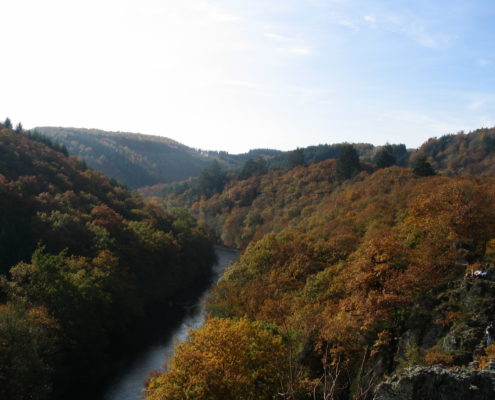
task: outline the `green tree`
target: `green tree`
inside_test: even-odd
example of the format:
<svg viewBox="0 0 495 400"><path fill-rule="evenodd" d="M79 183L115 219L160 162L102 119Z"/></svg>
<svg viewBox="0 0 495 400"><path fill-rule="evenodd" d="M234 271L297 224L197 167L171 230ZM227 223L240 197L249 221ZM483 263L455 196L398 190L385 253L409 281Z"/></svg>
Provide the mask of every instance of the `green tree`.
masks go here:
<svg viewBox="0 0 495 400"><path fill-rule="evenodd" d="M216 193L220 193L223 189L227 181L227 176L221 167L218 161L214 160L211 166L204 169L198 178L198 188L201 195L210 196Z"/></svg>
<svg viewBox="0 0 495 400"><path fill-rule="evenodd" d="M433 168L429 162L427 160L427 156L423 155L417 158L413 171L416 176L426 177L427 176L431 176L435 175L435 172Z"/></svg>
<svg viewBox="0 0 495 400"><path fill-rule="evenodd" d="M251 158L246 161L241 170L238 176L240 180L245 180L252 176L265 173L267 169L266 162L262 157L255 161Z"/></svg>
<svg viewBox="0 0 495 400"><path fill-rule="evenodd" d="M341 180L349 179L353 177L358 174L361 170L361 165L359 160L359 156L355 148L352 145L348 144L342 147L339 157L337 161L336 170L337 177Z"/></svg>
<svg viewBox="0 0 495 400"><path fill-rule="evenodd" d="M53 365L53 359L58 347L57 339L59 327L56 322L43 307L37 307L27 308L19 302L0 304L0 399L23 400L27 399L40 400L53 399L51 376Z"/></svg>
<svg viewBox="0 0 495 400"><path fill-rule="evenodd" d="M386 168L397 164L397 160L393 153L393 149L391 145L388 144L382 148L377 154L375 158L375 162L377 167L380 168Z"/></svg>
<svg viewBox="0 0 495 400"><path fill-rule="evenodd" d="M3 124L5 128L10 129L12 129L12 124L11 120L7 117L4 122Z"/></svg>
<svg viewBox="0 0 495 400"><path fill-rule="evenodd" d="M304 153L303 149L298 148L289 153L288 159L288 163L289 169L292 169L296 167L305 165L305 160Z"/></svg>

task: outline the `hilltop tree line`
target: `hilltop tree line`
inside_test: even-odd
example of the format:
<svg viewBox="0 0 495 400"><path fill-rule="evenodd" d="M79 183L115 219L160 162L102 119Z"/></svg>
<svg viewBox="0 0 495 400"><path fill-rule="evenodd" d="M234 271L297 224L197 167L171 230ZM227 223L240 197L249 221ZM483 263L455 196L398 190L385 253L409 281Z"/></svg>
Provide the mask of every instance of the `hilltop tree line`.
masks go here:
<svg viewBox="0 0 495 400"><path fill-rule="evenodd" d="M213 162L211 166L202 171L198 178L170 185L163 189L164 202L170 206L183 206L190 207L195 216L206 222L214 231L219 241L229 246L244 247L252 238L257 238L273 229L269 221L278 214L287 214L287 220L301 213L305 205L345 181L354 178L362 172L367 172L396 165L397 161L392 145L387 145L375 154L375 163L362 162L356 149L352 144L342 145L337 160L329 160L322 163L305 164L302 148L292 152L293 167L288 169L270 168L268 162L262 158L255 160L249 159L238 171L230 172L223 169L218 162ZM413 169L415 176L434 176L435 172L425 156L418 156ZM277 192L286 187L286 181L289 190L294 191L282 201L277 199ZM300 185L299 178L308 183L308 188L303 192L297 189ZM290 206L293 201L299 205ZM304 179L300 174L308 174ZM319 171L315 176L312 171ZM277 186L277 179L282 182ZM316 189L317 183L322 185ZM260 224L263 220L267 224ZM257 229L262 225L264 229Z"/></svg>

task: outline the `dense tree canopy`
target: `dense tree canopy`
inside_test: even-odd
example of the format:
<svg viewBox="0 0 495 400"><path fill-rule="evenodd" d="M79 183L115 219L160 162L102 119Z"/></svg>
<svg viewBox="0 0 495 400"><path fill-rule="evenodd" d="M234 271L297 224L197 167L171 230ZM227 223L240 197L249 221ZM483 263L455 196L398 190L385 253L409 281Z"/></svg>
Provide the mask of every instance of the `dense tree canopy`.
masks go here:
<svg viewBox="0 0 495 400"><path fill-rule="evenodd" d="M145 203L135 194L116 184L72 157L67 157L65 149L40 135L22 131L16 132L4 127L0 131L0 398L12 400L66 398L75 381L84 387L89 386L107 372L109 354L124 336L132 321L143 314L147 306L156 301L174 297L208 276L214 255L209 236L185 210L166 210L157 204Z"/></svg>
<svg viewBox="0 0 495 400"><path fill-rule="evenodd" d="M494 256L491 247L495 240L495 178L426 176L419 179L416 170L394 166L375 169L364 162L360 173L344 181L338 173L336 159L289 170L272 170L245 179L231 180L220 194L191 203L191 211L212 229L223 244L244 248L241 259L230 268L214 289L207 307L212 317L235 321L240 318L274 324L285 332L292 332L293 371L298 377L284 396L291 399L322 398L363 398L378 378L411 363L432 363L440 361L462 365L469 356L464 344L447 342L449 329L459 329L469 316L469 310L463 311L448 298L463 285L466 268L472 269ZM181 196L169 196L166 201L182 204ZM182 350L181 358L193 357L186 345ZM173 374L168 374L167 385L176 382ZM445 350L443 339L457 350ZM386 147L382 150L395 157L394 151ZM352 159L357 164L356 153L352 151ZM157 379L153 390L160 390ZM282 392L273 390L272 397Z"/></svg>
<svg viewBox="0 0 495 400"><path fill-rule="evenodd" d="M287 368L285 360L286 349L281 336L264 324L257 322L251 322L245 319L235 320L212 318L201 329L193 331L188 341L177 346L176 351L167 372L151 378L147 388L147 400L201 400L205 399L218 400L269 400L281 387Z"/></svg>
<svg viewBox="0 0 495 400"><path fill-rule="evenodd" d="M209 320L180 346L165 372L150 377L146 393L148 399L366 399L376 381L408 365L442 362L452 365L468 365L484 334L480 323L493 315L493 279L470 281L465 272L486 267L495 257L495 179L491 174L492 129L431 139L411 158L411 168L406 168L408 153L404 145L387 145L379 148L369 145L323 145L265 158L254 152L237 171L226 172L218 162L206 167L197 179L177 184L165 191L166 212L156 201L145 204L135 195L65 154L67 150L39 135L4 128L0 131L0 292L0 398L34 399L62 398L76 375L87 383L101 372L109 345L151 302L180 293L207 271L212 255L209 238L202 226L207 226L219 243L244 249L241 258L223 275L208 301ZM465 304L460 299L467 293L471 300ZM176 206L187 206L199 223L184 209ZM482 178L464 173L482 173Z"/></svg>

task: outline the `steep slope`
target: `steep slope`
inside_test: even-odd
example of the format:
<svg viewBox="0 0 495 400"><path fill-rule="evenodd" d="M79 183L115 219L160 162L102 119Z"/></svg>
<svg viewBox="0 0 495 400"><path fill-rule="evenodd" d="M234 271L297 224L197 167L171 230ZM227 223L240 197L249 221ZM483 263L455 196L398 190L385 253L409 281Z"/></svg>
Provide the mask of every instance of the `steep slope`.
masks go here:
<svg viewBox="0 0 495 400"><path fill-rule="evenodd" d="M39 127L34 130L66 146L70 154L75 155L84 160L91 167L133 188L148 186L184 180L190 177L198 176L202 170L210 165L213 160L218 160L224 169L235 168L251 158L272 157L282 152L269 149L261 149L251 150L247 153L235 155L222 151L208 151L192 149L173 140L165 137L123 132L110 132L94 129L49 127Z"/></svg>
<svg viewBox="0 0 495 400"><path fill-rule="evenodd" d="M269 370L279 378L271 390L290 399L328 398L343 399L366 399L372 396L373 388L386 376L411 365L432 365L440 362L460 366L491 352L483 347L484 331L495 300L491 274L483 280L464 278L467 271L485 268L485 263L493 262L495 238L495 178L459 177L416 177L411 169L398 167L364 170L348 181L336 176L336 161L330 160L288 171L272 171L228 184L223 192L193 203L192 211L211 226L225 243L246 247L238 263L231 267L215 289L209 303L210 316L237 321L242 318L270 325L274 336L282 335L285 348L282 363L288 369ZM193 340L172 363L172 371L150 381L149 399L160 393L174 398L169 390L175 388L178 397L187 395L180 389L194 383L184 377L180 387L175 379L181 368L181 361L196 357L203 366L224 362L211 354L203 356L195 353ZM213 390L212 398L229 397L208 385L208 377L197 383L199 391ZM229 339L227 334L211 339L212 348ZM249 366L255 360L243 360ZM263 371L264 363L259 363L259 371Z"/></svg>
<svg viewBox="0 0 495 400"><path fill-rule="evenodd" d="M106 132L101 130L68 128L40 127L37 131L65 145L71 155L75 155L85 160L89 166L134 188L161 183L183 180L191 176L195 176L211 162L211 158L168 138L156 136L119 132Z"/></svg>
<svg viewBox="0 0 495 400"><path fill-rule="evenodd" d="M209 237L187 213L172 214L155 204L146 204L135 194L114 183L99 173L86 167L74 157L67 157L61 148L38 136L31 137L25 132L15 132L0 125L0 395L2 399L49 399L68 398L68 393L82 393L108 372L108 361L135 320L142 315L150 304L180 295L208 276L214 256Z"/></svg>

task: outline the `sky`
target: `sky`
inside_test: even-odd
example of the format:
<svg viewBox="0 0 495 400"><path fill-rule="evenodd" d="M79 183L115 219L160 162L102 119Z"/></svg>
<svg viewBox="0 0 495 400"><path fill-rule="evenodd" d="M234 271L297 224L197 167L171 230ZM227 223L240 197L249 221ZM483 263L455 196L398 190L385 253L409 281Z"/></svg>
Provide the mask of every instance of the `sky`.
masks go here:
<svg viewBox="0 0 495 400"><path fill-rule="evenodd" d="M325 143L403 143L410 147L417 147L430 137L495 126L495 2L491 0L85 0L0 0L0 46L2 53L0 64L0 119L7 117L29 129L38 126L80 127L161 135L195 148L241 153L254 148L273 148L286 150Z"/></svg>

